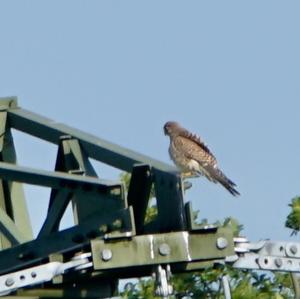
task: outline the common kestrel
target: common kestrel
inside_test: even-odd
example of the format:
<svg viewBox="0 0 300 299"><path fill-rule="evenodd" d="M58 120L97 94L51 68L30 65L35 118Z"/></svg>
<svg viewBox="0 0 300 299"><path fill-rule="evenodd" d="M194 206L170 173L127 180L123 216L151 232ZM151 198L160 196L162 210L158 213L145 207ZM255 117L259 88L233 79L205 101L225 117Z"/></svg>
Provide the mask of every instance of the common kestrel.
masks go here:
<svg viewBox="0 0 300 299"><path fill-rule="evenodd" d="M183 174L190 173L194 175L204 175L209 180L215 183L219 183L227 189L232 195L236 196L240 194L235 188L236 184L226 177L226 176L218 167L217 161L215 157L206 145L200 138L200 137L192 133L180 126L177 122L169 121L164 126L164 133L170 137L169 155L179 169Z"/></svg>

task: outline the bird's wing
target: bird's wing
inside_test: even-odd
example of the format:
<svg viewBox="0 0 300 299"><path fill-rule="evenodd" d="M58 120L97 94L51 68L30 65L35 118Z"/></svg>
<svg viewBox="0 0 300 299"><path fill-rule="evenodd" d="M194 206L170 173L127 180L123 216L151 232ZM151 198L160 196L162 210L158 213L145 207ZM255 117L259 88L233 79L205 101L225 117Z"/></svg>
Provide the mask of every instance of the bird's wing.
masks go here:
<svg viewBox="0 0 300 299"><path fill-rule="evenodd" d="M206 176L209 180L216 183L218 182L224 186L231 194L235 196L239 195L239 192L235 188L235 183L226 177L224 173L217 167L217 163L216 158L212 155L210 151L206 151L205 149L192 139L181 136L176 136L173 141L177 151L180 151L186 158L194 160L199 163L200 172Z"/></svg>
<svg viewBox="0 0 300 299"><path fill-rule="evenodd" d="M202 141L198 135L192 133L187 130L185 130L181 132L179 136L186 138L195 143L200 147L201 147L203 151L204 151L210 155L215 158L214 156L206 144Z"/></svg>
<svg viewBox="0 0 300 299"><path fill-rule="evenodd" d="M216 159L204 143L200 141L200 139L195 137L195 134L191 139L190 135L184 136L180 135L175 137L173 141L177 151L179 151L187 158L192 159L198 162L201 166L210 165L214 167L218 164L217 163Z"/></svg>

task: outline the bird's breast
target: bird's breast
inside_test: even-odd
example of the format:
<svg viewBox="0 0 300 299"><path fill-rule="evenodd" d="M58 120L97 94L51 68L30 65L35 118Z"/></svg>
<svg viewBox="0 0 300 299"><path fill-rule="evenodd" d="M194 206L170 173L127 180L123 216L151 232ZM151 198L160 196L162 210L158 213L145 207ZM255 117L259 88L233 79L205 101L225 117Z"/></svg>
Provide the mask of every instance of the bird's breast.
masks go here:
<svg viewBox="0 0 300 299"><path fill-rule="evenodd" d="M180 151L176 149L176 147L171 143L169 147L169 153L170 157L178 168L182 171L184 172L189 171L195 171L198 167L198 163L194 160L192 160L186 157L183 152Z"/></svg>

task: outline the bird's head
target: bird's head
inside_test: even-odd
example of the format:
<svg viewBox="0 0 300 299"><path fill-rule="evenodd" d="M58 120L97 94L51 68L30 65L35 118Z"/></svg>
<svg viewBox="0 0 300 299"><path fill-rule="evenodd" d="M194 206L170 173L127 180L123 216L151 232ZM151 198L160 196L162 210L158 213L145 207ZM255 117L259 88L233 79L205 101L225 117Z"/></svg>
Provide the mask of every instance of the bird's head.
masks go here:
<svg viewBox="0 0 300 299"><path fill-rule="evenodd" d="M164 128L164 134L170 136L175 135L177 131L178 132L181 128L180 126L177 122L171 121L167 121L169 122L165 123L163 130Z"/></svg>

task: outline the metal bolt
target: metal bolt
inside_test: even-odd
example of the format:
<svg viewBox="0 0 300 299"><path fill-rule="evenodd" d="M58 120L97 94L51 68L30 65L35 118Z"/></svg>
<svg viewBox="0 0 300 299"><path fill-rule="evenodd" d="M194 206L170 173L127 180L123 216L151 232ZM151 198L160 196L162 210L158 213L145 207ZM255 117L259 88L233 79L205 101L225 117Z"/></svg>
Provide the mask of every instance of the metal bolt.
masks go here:
<svg viewBox="0 0 300 299"><path fill-rule="evenodd" d="M184 190L187 190L191 188L192 187L192 183L188 181L184 181L183 186Z"/></svg>
<svg viewBox="0 0 300 299"><path fill-rule="evenodd" d="M120 219L116 219L112 224L113 228L116 229L121 229L122 227L122 220Z"/></svg>
<svg viewBox="0 0 300 299"><path fill-rule="evenodd" d="M12 286L15 282L13 278L7 278L5 282L5 285L8 287Z"/></svg>
<svg viewBox="0 0 300 299"><path fill-rule="evenodd" d="M99 227L99 231L102 233L106 233L108 230L108 226L105 224L104 224Z"/></svg>
<svg viewBox="0 0 300 299"><path fill-rule="evenodd" d="M109 249L103 249L101 252L101 257L103 261L109 261L112 257L112 251Z"/></svg>
<svg viewBox="0 0 300 299"><path fill-rule="evenodd" d="M290 252L294 255L297 254L297 246L296 245L292 245L290 248Z"/></svg>
<svg viewBox="0 0 300 299"><path fill-rule="evenodd" d="M61 140L71 140L72 138L72 136L70 135L62 135L58 138Z"/></svg>
<svg viewBox="0 0 300 299"><path fill-rule="evenodd" d="M223 237L219 237L217 240L217 244L216 244L218 249L224 249L228 246L228 242L227 239L226 239Z"/></svg>
<svg viewBox="0 0 300 299"><path fill-rule="evenodd" d="M170 254L171 250L168 244L164 243L162 243L159 247L159 252L162 256L166 256Z"/></svg>
<svg viewBox="0 0 300 299"><path fill-rule="evenodd" d="M276 257L275 262L276 267L280 268L282 265L283 264L282 259L278 258L277 259Z"/></svg>
<svg viewBox="0 0 300 299"><path fill-rule="evenodd" d="M110 195L115 196L117 196L121 194L121 188L117 187L118 188L114 188L110 190Z"/></svg>

